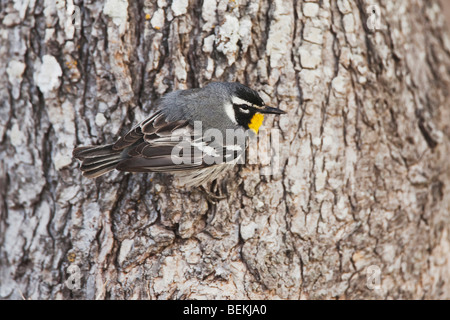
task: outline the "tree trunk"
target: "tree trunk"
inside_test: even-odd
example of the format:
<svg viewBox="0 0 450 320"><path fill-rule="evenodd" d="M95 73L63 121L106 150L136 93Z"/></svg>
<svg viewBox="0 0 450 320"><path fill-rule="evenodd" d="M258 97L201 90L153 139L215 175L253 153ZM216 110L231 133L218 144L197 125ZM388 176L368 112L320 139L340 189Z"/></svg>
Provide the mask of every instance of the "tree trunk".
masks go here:
<svg viewBox="0 0 450 320"><path fill-rule="evenodd" d="M340 0L336 1L164 0L152 1L100 0L0 1L0 95L0 299L373 299L450 299L450 171L448 157L450 150L450 42L438 1ZM239 166L220 183L209 186L213 192L227 188L228 198L214 203L207 201L205 194L196 188L176 188L167 175L111 173L94 181L82 177L71 154L75 145L111 143L152 111L152 103L160 96L173 90L204 86L209 81L239 81L260 92L266 103L289 112L280 118L266 117L265 131L278 130L280 173L261 175L262 164Z"/></svg>

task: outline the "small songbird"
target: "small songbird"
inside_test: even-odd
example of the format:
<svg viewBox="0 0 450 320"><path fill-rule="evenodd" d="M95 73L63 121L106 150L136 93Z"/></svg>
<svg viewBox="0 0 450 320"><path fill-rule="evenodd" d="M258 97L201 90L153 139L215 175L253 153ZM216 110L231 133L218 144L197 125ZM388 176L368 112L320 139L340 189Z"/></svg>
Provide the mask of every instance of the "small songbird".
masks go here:
<svg viewBox="0 0 450 320"><path fill-rule="evenodd" d="M95 178L115 169L127 172L164 172L178 175L182 184L186 186L198 186L213 180L239 162L248 144L248 133L256 134L262 124L265 114L284 114L283 110L266 106L257 92L239 83L233 82L213 82L202 88L180 90L166 94L156 102L154 113L131 129L127 134L120 138L115 143L102 146L82 146L74 149L73 156L82 161L81 170L86 177Z"/></svg>

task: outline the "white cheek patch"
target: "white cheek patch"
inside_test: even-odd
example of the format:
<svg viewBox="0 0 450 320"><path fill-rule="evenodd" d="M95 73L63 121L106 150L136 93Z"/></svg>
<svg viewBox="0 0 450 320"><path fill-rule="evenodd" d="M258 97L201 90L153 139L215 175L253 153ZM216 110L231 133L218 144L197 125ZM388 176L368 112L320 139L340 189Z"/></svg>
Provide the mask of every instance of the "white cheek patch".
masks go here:
<svg viewBox="0 0 450 320"><path fill-rule="evenodd" d="M225 111L227 115L234 124L237 124L236 118L235 116L235 112L232 104L231 103L227 103L226 105L225 103Z"/></svg>

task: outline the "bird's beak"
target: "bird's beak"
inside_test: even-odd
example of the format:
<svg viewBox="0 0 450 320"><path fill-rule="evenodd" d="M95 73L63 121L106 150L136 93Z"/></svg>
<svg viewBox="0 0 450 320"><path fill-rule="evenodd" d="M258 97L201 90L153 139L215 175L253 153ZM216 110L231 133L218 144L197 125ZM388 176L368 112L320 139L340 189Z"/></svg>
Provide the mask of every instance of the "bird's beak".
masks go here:
<svg viewBox="0 0 450 320"><path fill-rule="evenodd" d="M276 108L268 107L269 106L265 106L259 109L258 108L258 112L268 114L285 114L286 112L280 109Z"/></svg>

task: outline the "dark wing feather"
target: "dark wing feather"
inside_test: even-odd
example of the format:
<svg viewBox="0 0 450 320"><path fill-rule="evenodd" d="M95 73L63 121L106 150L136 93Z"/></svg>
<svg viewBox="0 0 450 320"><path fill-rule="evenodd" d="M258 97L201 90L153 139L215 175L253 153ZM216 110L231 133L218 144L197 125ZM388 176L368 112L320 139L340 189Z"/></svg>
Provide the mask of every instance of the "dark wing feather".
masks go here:
<svg viewBox="0 0 450 320"><path fill-rule="evenodd" d="M136 172L163 172L184 171L203 168L215 164L215 159L219 159L223 162L231 162L241 155L244 148L240 148L240 150L231 149L212 143L204 142L201 137L195 137L193 127L185 120L168 122L160 111L159 112L138 124L113 145L113 149L118 151L122 150L124 158L119 162L116 168L121 171Z"/></svg>
<svg viewBox="0 0 450 320"><path fill-rule="evenodd" d="M183 141L185 148L190 145L194 133L191 125L186 121L181 121L167 122L163 114L159 112L143 121L132 129L123 137L116 142L113 146L114 150L124 150L127 157L118 164L116 169L123 171L136 172L149 172L156 171L163 172L196 169L206 166L203 160L203 154L198 148L190 147L190 152L186 154L180 153L181 147L179 143Z"/></svg>

